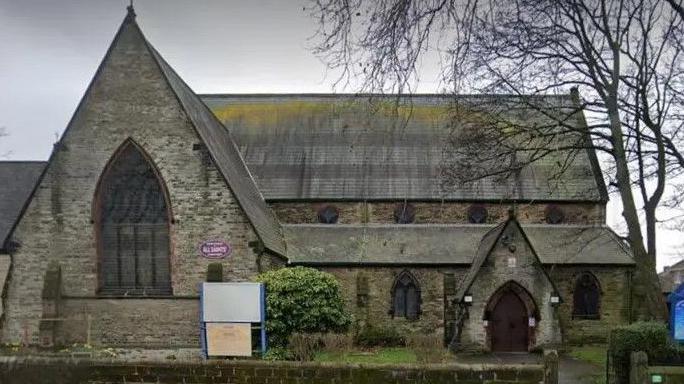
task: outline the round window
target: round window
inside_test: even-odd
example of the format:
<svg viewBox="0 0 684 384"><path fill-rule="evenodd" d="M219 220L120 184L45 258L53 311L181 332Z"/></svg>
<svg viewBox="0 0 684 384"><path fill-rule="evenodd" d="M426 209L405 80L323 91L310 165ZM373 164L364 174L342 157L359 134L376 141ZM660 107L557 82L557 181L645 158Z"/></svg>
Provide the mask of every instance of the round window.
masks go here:
<svg viewBox="0 0 684 384"><path fill-rule="evenodd" d="M334 224L338 222L339 216L339 210L335 207L331 205L327 205L318 210L318 219L320 223L327 224Z"/></svg>
<svg viewBox="0 0 684 384"><path fill-rule="evenodd" d="M563 222L565 218L563 210L559 207L555 205L548 205L545 211L545 219L548 224L559 224Z"/></svg>
<svg viewBox="0 0 684 384"><path fill-rule="evenodd" d="M412 204L406 203L400 203L395 207L394 212L394 217L395 223L400 224L409 224L415 222L415 208Z"/></svg>
<svg viewBox="0 0 684 384"><path fill-rule="evenodd" d="M468 222L475 224L482 224L486 223L488 214L487 210L484 206L480 205L472 205L468 210Z"/></svg>

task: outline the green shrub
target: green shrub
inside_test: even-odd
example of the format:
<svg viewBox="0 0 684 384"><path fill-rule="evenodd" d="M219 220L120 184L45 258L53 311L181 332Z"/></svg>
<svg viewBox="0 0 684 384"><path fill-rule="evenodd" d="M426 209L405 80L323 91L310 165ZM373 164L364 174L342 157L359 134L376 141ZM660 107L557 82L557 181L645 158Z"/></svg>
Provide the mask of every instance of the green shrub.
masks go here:
<svg viewBox="0 0 684 384"><path fill-rule="evenodd" d="M284 268L264 273L257 276L256 280L265 284L267 293L266 298L266 326L269 337L269 343L274 346L281 347L286 346L289 335L295 332L307 333L326 332L345 332L351 323L351 316L346 310L341 294L339 284L333 275L310 268L300 267Z"/></svg>
<svg viewBox="0 0 684 384"><path fill-rule="evenodd" d="M356 345L367 348L376 347L391 347L406 346L406 340L395 328L389 327L365 325L365 327L361 328L355 336L355 340L354 341Z"/></svg>
<svg viewBox="0 0 684 384"><path fill-rule="evenodd" d="M264 360L273 361L288 360L292 360L292 355L286 348L282 347L269 347L269 348L262 358Z"/></svg>
<svg viewBox="0 0 684 384"><path fill-rule="evenodd" d="M222 282L223 280L223 267L221 263L210 263L207 267L207 272L206 281L209 282Z"/></svg>
<svg viewBox="0 0 684 384"><path fill-rule="evenodd" d="M670 342L669 333L664 323L656 322L637 322L630 325L619 327L612 330L609 339L609 353L611 357L613 366L620 382L626 382L629 378L630 352L643 351L648 355L649 360L667 359L672 353L676 353L676 347Z"/></svg>

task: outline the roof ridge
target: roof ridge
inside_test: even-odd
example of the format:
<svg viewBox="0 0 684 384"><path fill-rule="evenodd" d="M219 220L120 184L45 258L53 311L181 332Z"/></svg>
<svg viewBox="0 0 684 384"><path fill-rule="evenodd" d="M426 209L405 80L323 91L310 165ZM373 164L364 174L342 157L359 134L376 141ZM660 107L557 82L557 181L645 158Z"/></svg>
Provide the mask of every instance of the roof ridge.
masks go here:
<svg viewBox="0 0 684 384"><path fill-rule="evenodd" d="M25 164L35 163L38 164L46 164L47 162L47 160L0 160L0 164L18 163Z"/></svg>
<svg viewBox="0 0 684 384"><path fill-rule="evenodd" d="M391 94L371 93L358 93L310 92L292 92L294 93L282 92L269 93L257 92L252 93L246 92L238 93L200 93L196 94L199 98L210 97L272 97L276 96L281 97L369 97L392 98L434 97L439 98L462 97L485 98L507 97L514 98L512 97L522 98L526 97L541 98L563 98L561 99L571 98L571 94L510 94L498 93L484 94L472 93L456 94L434 93Z"/></svg>

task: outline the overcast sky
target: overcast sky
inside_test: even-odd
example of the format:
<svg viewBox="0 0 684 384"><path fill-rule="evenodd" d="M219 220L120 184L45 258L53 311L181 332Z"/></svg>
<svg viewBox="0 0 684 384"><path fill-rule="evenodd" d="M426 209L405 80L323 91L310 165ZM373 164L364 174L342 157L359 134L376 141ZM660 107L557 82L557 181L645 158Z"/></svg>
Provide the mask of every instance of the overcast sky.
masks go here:
<svg viewBox="0 0 684 384"><path fill-rule="evenodd" d="M148 39L191 87L198 93L278 93L331 92L334 76L326 73L326 67L308 49L316 25L303 9L307 0L134 0L139 25ZM0 0L0 127L4 127L8 135L0 140L0 155L3 159L20 160L46 160L58 136L62 133L102 58L125 14L128 0ZM681 244L681 233L663 230L659 236L659 269L679 258L675 245ZM419 92L439 92L437 80L424 75ZM613 198L608 210L608 223L616 227L621 213Z"/></svg>

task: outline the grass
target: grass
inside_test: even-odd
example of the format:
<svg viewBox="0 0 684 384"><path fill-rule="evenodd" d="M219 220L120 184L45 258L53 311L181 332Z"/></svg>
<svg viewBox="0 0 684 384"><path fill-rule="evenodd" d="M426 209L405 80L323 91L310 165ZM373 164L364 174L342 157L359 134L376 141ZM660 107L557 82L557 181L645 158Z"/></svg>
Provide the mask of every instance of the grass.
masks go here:
<svg viewBox="0 0 684 384"><path fill-rule="evenodd" d="M606 367L606 357L607 345L586 345L582 346L574 347L569 354L571 357L597 365L602 367Z"/></svg>
<svg viewBox="0 0 684 384"><path fill-rule="evenodd" d="M364 351L340 352L318 352L313 361L322 362L360 363L389 364L413 363L417 362L417 357L414 351L407 348L379 348L374 350Z"/></svg>
<svg viewBox="0 0 684 384"><path fill-rule="evenodd" d="M607 361L607 345L586 345L582 346L573 347L569 354L573 358L587 362L598 366L602 368L604 373ZM594 376L586 378L595 384L605 384L606 379L604 374Z"/></svg>

